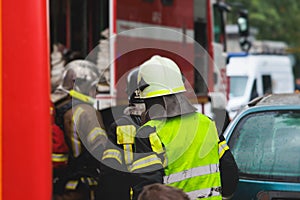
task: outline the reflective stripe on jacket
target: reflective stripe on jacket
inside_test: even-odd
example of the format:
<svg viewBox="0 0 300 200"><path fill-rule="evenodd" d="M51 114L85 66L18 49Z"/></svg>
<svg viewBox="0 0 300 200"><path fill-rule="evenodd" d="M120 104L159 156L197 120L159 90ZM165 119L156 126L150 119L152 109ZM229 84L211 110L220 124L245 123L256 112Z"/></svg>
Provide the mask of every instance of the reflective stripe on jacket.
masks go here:
<svg viewBox="0 0 300 200"><path fill-rule="evenodd" d="M191 199L222 199L220 192L221 184L219 168L219 161L218 134L214 122L207 117L199 113L194 113L185 115L167 119L168 120L152 120L143 125L146 126L155 127L158 135L164 145L165 145L168 162L165 172L164 183L182 189L189 195Z"/></svg>

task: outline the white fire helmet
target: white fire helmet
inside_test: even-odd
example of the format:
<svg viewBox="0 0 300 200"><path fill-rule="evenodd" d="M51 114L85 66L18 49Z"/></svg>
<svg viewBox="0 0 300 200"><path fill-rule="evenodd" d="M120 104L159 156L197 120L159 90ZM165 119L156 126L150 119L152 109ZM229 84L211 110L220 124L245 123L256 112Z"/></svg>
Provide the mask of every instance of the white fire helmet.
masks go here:
<svg viewBox="0 0 300 200"><path fill-rule="evenodd" d="M186 91L182 78L181 72L178 66L175 62L168 58L159 56L160 55L155 55L141 65L138 75L138 84L140 92L140 98L144 99L178 93Z"/></svg>
<svg viewBox="0 0 300 200"><path fill-rule="evenodd" d="M97 84L99 80L100 74L95 64L89 61L85 60L76 60L72 61L66 65L65 70L63 74L63 78L62 87L67 90L69 90L73 89L81 93L88 95L91 89L93 89Z"/></svg>

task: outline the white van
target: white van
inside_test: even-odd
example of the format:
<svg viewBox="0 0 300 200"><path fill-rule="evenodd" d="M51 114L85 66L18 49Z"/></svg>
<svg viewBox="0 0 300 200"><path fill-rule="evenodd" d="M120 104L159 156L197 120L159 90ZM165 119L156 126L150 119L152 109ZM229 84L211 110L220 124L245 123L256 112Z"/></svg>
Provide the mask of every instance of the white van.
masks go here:
<svg viewBox="0 0 300 200"><path fill-rule="evenodd" d="M227 105L227 109L230 115L230 118L233 118L236 113L241 107L245 105L251 100L256 97L261 96L268 93L290 93L294 92L294 82L292 61L289 56L285 55L274 55L252 54L244 54L246 55L234 56L229 59L226 71L229 78L229 100Z"/></svg>

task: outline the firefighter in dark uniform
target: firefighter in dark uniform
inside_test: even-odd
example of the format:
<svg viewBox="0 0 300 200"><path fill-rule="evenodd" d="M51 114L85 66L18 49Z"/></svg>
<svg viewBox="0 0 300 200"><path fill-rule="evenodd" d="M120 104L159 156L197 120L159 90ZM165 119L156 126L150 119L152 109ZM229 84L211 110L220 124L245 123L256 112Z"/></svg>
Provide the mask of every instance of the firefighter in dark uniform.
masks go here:
<svg viewBox="0 0 300 200"><path fill-rule="evenodd" d="M82 200L95 199L95 191L98 187L99 169L100 162L95 158L101 158L107 141L107 137L100 113L96 111L91 103L96 94L96 84L98 83L99 73L96 67L92 62L85 60L75 60L67 64L63 76L63 83L58 89L62 92L66 92L68 95L56 103L57 123L62 129L64 132L66 142L70 150L67 170L63 177L58 177L57 183L61 189L57 194L54 194L54 199L63 199Z"/></svg>
<svg viewBox="0 0 300 200"><path fill-rule="evenodd" d="M141 115L145 110L145 106L142 100L136 96L137 84L137 78L138 68L134 68L129 73L127 77L127 86L126 91L128 96L129 104L128 106L118 106L106 109L100 111L104 117L106 116L104 123L106 124L108 137L111 143L107 145L107 147L103 155L102 160L101 176L100 195L102 200L127 200L132 199L132 189L138 180L134 174L128 172L128 167L132 164L134 151L135 150L134 143L135 134L141 123Z"/></svg>
<svg viewBox="0 0 300 200"><path fill-rule="evenodd" d="M196 110L189 102L184 93L185 89L182 79L181 73L176 63L167 58L159 56L154 56L140 66L138 75L139 95L144 101L146 106L146 111L143 117L144 124L137 130L135 141L135 155L134 160L129 168L130 173L138 173L139 184L134 187L134 199L136 199L144 186L155 182L167 184L181 189L188 194L191 199L200 199L204 198L215 199L229 198L235 190L238 180L238 173L237 166L224 138L219 139L216 127L214 122L206 116L196 112Z"/></svg>

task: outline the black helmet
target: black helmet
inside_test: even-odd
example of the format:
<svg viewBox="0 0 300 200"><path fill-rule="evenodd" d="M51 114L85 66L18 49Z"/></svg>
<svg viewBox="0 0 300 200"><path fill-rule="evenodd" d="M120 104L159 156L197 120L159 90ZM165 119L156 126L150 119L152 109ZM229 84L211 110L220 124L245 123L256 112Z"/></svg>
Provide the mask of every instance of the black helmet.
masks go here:
<svg viewBox="0 0 300 200"><path fill-rule="evenodd" d="M135 67L128 73L127 80L127 85L126 92L128 96L129 103L143 103L143 100L139 98L138 89L137 79L138 75L139 67Z"/></svg>

